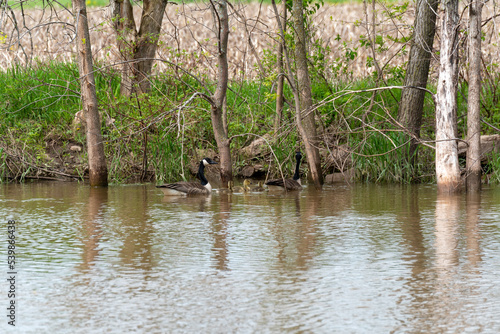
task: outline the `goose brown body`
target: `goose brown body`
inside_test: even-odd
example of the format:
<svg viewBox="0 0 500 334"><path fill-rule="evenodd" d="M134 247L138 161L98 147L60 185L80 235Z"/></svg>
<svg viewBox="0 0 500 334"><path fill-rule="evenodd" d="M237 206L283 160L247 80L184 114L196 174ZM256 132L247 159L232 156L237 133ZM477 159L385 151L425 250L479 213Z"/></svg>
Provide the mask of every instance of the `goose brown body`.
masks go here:
<svg viewBox="0 0 500 334"><path fill-rule="evenodd" d="M301 190L302 188L300 181L301 180L295 180L287 178L288 179L279 179L271 180L266 183L270 190L284 190L284 189L288 191L297 190Z"/></svg>
<svg viewBox="0 0 500 334"><path fill-rule="evenodd" d="M183 193L187 195L206 194L210 194L212 188L204 186L199 183L195 182L175 182L177 183L168 184L157 186L159 188L163 191L165 195L178 195Z"/></svg>
<svg viewBox="0 0 500 334"><path fill-rule="evenodd" d="M275 190L284 190L289 191L300 190L302 189L299 170L300 168L300 163L302 156L300 152L296 152L296 166L294 175L292 179L288 178L283 180L283 178L270 180L266 183L270 191Z"/></svg>
<svg viewBox="0 0 500 334"><path fill-rule="evenodd" d="M211 185L205 177L204 172L205 165L214 164L218 163L209 158L205 158L201 161L200 161L198 173L197 175L200 180L200 183L196 182L184 182L184 181L156 186L157 188L161 189L166 196L193 195L208 195L211 193L212 189Z"/></svg>

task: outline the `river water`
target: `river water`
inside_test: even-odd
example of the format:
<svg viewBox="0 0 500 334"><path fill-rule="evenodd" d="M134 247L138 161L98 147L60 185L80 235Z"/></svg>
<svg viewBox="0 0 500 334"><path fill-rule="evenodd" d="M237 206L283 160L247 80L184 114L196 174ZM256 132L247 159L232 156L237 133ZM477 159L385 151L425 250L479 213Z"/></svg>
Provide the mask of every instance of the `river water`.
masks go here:
<svg viewBox="0 0 500 334"><path fill-rule="evenodd" d="M438 196L435 186L334 185L319 192L310 187L295 193L214 194L209 197L168 198L152 185L121 185L98 190L81 184L51 182L0 185L1 240L0 283L0 333L353 333L500 333L500 187L485 187L480 196ZM14 218L16 227L15 298L8 298L10 273L7 262L8 215ZM15 303L15 328L8 324L8 306L13 299Z"/></svg>

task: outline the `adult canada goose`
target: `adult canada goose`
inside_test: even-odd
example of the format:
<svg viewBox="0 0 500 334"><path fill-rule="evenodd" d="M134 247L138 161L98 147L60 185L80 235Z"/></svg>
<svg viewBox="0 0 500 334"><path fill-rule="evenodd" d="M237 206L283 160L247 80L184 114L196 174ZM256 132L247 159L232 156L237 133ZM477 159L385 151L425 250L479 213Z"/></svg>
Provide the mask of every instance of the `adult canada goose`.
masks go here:
<svg viewBox="0 0 500 334"><path fill-rule="evenodd" d="M292 179L286 178L288 179L274 179L266 182L270 190L285 190L289 191L296 190L301 190L302 188L300 178L299 170L300 166L300 163L302 156L299 150L296 154L296 166L294 175Z"/></svg>
<svg viewBox="0 0 500 334"><path fill-rule="evenodd" d="M245 179L243 183L243 187L239 186L233 187L233 192L246 192L251 191L250 186L250 181L249 179Z"/></svg>
<svg viewBox="0 0 500 334"><path fill-rule="evenodd" d="M261 192L265 190L265 188L263 186L263 181L258 181L258 182L257 186L251 187L251 191L256 192Z"/></svg>
<svg viewBox="0 0 500 334"><path fill-rule="evenodd" d="M218 163L209 158L205 158L200 161L199 168L197 175L200 180L200 183L196 182L179 182L157 186L157 188L160 188L166 196L185 195L207 195L211 193L212 189L211 185L205 177L204 173L204 169L206 165Z"/></svg>

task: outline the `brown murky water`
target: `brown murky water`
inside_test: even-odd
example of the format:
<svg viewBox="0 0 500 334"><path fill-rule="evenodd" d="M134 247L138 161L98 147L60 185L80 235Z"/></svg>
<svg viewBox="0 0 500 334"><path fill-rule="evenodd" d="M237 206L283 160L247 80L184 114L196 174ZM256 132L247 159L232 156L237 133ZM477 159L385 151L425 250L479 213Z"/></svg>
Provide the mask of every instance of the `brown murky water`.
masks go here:
<svg viewBox="0 0 500 334"><path fill-rule="evenodd" d="M0 185L0 209L2 220L0 283L0 332L31 333L279 333L499 333L500 326L500 188L485 188L480 197L438 197L433 186L413 186L409 187L365 185L328 187L319 193L309 188L299 193L278 194L260 193L223 195L215 193L207 198L164 198L161 192L150 185L111 186L107 189L94 189L74 183L35 183L20 185ZM8 291L7 244L7 218L10 214L16 219L16 329L7 324Z"/></svg>

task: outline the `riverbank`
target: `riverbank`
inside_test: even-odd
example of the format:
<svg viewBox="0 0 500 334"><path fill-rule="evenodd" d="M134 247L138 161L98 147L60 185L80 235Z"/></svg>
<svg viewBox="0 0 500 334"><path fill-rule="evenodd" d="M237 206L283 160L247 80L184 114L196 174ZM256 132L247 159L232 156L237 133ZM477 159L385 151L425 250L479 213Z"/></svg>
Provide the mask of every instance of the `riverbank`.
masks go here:
<svg viewBox="0 0 500 334"><path fill-rule="evenodd" d="M391 7L389 12L380 12L380 28L399 22L397 33L382 35L376 54L377 61L384 65L383 84L375 74L375 67L362 32L367 27L355 19L362 17L361 4L337 6L326 5L317 11L311 32L310 61L312 92L315 105L319 147L325 176L340 173L360 182L434 182L434 104L429 96L425 101L421 135L423 142L415 166L405 163L409 139L397 120L400 88L375 92L367 90L382 86L402 86L405 74L404 65L407 59L404 44L413 13L411 8ZM206 155L217 159L217 151L212 128L208 103L198 97L200 92L209 96L213 90L215 74L213 32L201 23L209 19L198 3L185 6L186 13L168 9L157 59L151 78L153 90L150 94L127 98L120 95L120 65L114 36L102 8L92 8L91 13L96 85L110 182L167 182L191 178L190 168ZM69 41L50 39L71 32L70 17L63 17L51 34L41 34L39 29L32 29L33 48L25 40L2 53L0 79L0 115L4 121L0 125L0 177L4 180L22 181L30 178L84 180L88 172L84 125L79 116L81 108L77 67L74 63L74 45ZM295 149L303 149L296 129L291 91L285 87L285 106L281 123L276 127L276 44L269 32L274 29L270 7L243 3L239 13L250 20L259 13L251 34L257 57L249 50L244 35L247 27L239 21L232 21L229 89L227 97L227 119L235 177L288 175L293 167ZM498 75L490 70L496 66L495 53L490 53L482 99L484 114L484 135L497 133ZM467 107L467 81L464 73L459 85L457 120L459 138L465 138ZM500 160L494 151L484 172L500 171ZM435 91L436 60L431 65L429 89ZM45 24L48 18L29 14L28 24ZM397 20L385 21L382 16L398 13ZM248 148L256 140L261 140L258 151ZM307 177L307 165L304 161L302 172ZM486 35L492 41L493 30Z"/></svg>

